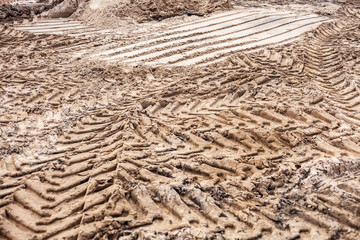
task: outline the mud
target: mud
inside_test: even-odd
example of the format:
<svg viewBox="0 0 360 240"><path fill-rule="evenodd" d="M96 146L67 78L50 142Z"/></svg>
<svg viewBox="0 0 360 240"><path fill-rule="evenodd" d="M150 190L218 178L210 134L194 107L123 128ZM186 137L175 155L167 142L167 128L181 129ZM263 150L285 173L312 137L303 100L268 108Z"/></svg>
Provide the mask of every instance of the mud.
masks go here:
<svg viewBox="0 0 360 240"><path fill-rule="evenodd" d="M191 21L178 18L165 20L163 24L141 25L144 29L119 33L115 31L92 28L70 19L39 20L35 23L0 27L0 239L277 239L358 239L360 235L359 203L360 157L360 47L360 10L351 6L337 4L328 8L327 20L289 42L273 43L254 49L223 52L194 65L147 64L152 59L145 58L133 64L125 64L123 57L114 62L100 58L105 51L131 46L155 39L158 33L168 32L193 23L207 25L208 16L202 19L191 15ZM267 10L297 9L297 14L309 14L311 5L263 6ZM167 44L166 40L145 46L154 53L162 48L149 49L158 44ZM319 11L318 6L313 6L312 15ZM141 44L129 51L141 50ZM188 60L193 57L188 51Z"/></svg>

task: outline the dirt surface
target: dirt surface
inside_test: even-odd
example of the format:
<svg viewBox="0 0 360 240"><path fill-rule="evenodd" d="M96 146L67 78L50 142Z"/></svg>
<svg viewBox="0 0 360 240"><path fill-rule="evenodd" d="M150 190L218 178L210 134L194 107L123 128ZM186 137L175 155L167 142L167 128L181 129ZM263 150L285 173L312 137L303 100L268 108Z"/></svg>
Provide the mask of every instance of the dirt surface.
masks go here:
<svg viewBox="0 0 360 240"><path fill-rule="evenodd" d="M89 50L105 51L105 46L124 47L151 39L159 32L172 29L164 24L173 21L187 26L190 21L182 18L168 19L162 24L145 25L136 31L116 32L90 28L64 19L51 20L13 27L0 25L0 239L252 239L360 239L360 23L360 11L357 5L330 4L325 6L296 4L266 6L275 9L297 10L297 14L322 13L329 19L294 41L267 45L252 51L233 51L211 59L205 64L175 66L171 64L146 65L148 58L133 64L90 57ZM76 25L80 30L65 30Z"/></svg>
<svg viewBox="0 0 360 240"><path fill-rule="evenodd" d="M65 0L64 2L47 13L42 14L45 17L67 17L73 14L76 18L87 22L92 25L105 27L113 27L117 25L116 22L125 19L131 19L137 22L143 22L156 20L160 21L169 18L182 15L189 16L193 15L202 16L214 12L228 10L232 9L232 4L227 0L205 0L201 1L193 0L169 0L165 1L161 0L124 0L108 1L110 0L100 1L96 0L84 1Z"/></svg>

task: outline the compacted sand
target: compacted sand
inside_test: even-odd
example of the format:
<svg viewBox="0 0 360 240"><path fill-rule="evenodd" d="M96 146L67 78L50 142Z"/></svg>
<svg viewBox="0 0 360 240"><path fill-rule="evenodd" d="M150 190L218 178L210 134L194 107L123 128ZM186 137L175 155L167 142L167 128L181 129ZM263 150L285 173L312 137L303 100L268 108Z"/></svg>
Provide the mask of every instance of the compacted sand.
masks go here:
<svg viewBox="0 0 360 240"><path fill-rule="evenodd" d="M89 9L68 18L45 19L36 17L33 21L14 22L0 25L0 239L360 239L360 10L356 3L302 2L293 3L269 1L232 1L233 9L200 16L187 13L160 21L139 22L129 19L123 19L127 26L111 28L112 22L102 28L89 17Z"/></svg>

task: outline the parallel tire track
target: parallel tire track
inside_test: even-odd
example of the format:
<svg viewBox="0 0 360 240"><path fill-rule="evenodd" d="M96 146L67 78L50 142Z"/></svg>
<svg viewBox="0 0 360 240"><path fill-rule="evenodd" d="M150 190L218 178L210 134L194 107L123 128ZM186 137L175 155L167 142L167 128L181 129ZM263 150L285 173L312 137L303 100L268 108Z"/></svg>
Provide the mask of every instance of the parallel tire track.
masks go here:
<svg viewBox="0 0 360 240"><path fill-rule="evenodd" d="M149 40L137 42L132 44L119 47L115 44L104 44L100 42L94 43L93 39L79 47L74 46L73 50L79 50L78 56L84 55L94 59L100 59L112 62L117 62L155 64L173 64L182 66L206 62L211 62L216 59L218 55L225 57L230 55L235 52L254 49L290 41L295 39L303 33L314 28L327 19L318 15L296 16L294 13L282 11L265 11L261 10L251 11L241 9L225 14L216 15L208 19L190 24L175 26L168 30L161 31L155 36L144 37ZM101 31L87 27L78 22L60 19L55 21L40 22L27 25L20 25L15 28L18 30L22 30L37 34L67 34L73 36L77 36L81 35L85 38L105 33L117 35L111 31ZM94 47L89 51L89 45L100 47Z"/></svg>
<svg viewBox="0 0 360 240"><path fill-rule="evenodd" d="M90 56L110 61L124 61L130 63L136 63L143 62L149 64L170 64L183 65L194 64L208 60L214 59L217 54L225 53L228 55L233 52L251 49L257 46L267 45L284 41L294 38L315 27L326 19L315 15L301 17L297 17L288 12L281 12L267 13L259 11L251 14L245 14L239 11L239 16L231 14L232 19L228 19L228 16L220 17L214 20L210 19L208 25L205 21L201 22L204 26L200 28L195 24L180 28L175 29L171 32L164 34L159 33L159 37L122 47L100 52Z"/></svg>

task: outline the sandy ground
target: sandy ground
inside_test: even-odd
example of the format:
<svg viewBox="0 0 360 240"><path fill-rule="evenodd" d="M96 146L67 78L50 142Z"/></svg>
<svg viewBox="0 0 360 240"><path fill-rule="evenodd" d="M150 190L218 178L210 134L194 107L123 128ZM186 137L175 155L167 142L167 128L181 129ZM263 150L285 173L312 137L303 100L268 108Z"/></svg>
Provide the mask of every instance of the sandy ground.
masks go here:
<svg viewBox="0 0 360 240"><path fill-rule="evenodd" d="M128 25L133 27L105 30L74 19L36 19L32 22L0 26L0 239L360 239L360 231L360 10L352 5L337 3L280 5L267 3L257 9L239 1L237 10L212 14L203 18L196 16L181 16L163 21ZM296 28L297 35L277 41L267 41L265 45L255 44L258 48L237 48ZM298 32L299 22L312 28ZM247 14L246 26L233 21L243 21L246 16L236 14ZM165 56L181 59L176 61L164 61ZM267 26L268 19L274 22L273 28ZM192 64L180 63L190 59ZM205 54L216 54L202 59Z"/></svg>

